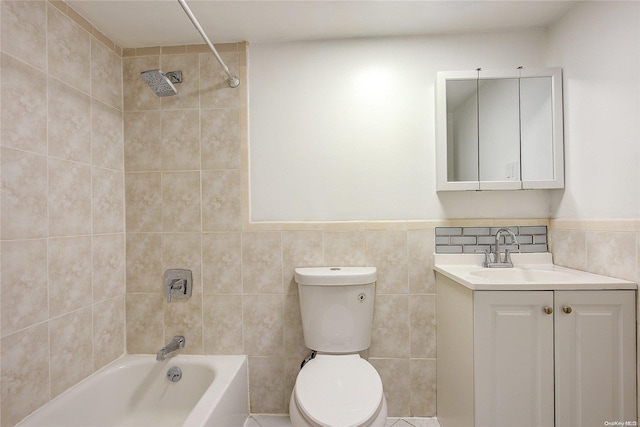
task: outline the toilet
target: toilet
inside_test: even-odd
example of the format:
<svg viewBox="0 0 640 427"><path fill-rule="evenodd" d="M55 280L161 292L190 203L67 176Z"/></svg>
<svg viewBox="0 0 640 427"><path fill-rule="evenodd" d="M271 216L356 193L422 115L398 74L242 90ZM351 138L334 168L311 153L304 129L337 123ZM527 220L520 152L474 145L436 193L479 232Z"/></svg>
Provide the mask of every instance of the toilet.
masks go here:
<svg viewBox="0 0 640 427"><path fill-rule="evenodd" d="M387 406L380 377L374 367L366 360L360 357L359 352L370 347L377 272L375 267L311 267L295 269L295 279L298 285L304 340L307 347L312 350L312 355L304 361L296 380L290 400L290 416L293 427L383 427L387 417Z"/></svg>

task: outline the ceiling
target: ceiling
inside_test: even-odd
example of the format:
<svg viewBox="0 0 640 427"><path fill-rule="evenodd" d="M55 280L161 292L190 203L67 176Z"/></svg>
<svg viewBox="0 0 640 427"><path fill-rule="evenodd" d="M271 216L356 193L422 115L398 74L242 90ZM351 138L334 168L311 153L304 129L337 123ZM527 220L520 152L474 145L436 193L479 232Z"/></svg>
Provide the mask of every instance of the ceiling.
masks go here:
<svg viewBox="0 0 640 427"><path fill-rule="evenodd" d="M535 1L517 0L495 1L473 0L469 1L415 0L367 0L345 1L337 0L257 1L189 0L189 5L210 39L215 43L242 41L253 43L357 38L366 37L409 36L510 30L547 26L558 20L576 1ZM99 30L122 48L194 44L204 43L176 0L68 0L68 4L87 19Z"/></svg>

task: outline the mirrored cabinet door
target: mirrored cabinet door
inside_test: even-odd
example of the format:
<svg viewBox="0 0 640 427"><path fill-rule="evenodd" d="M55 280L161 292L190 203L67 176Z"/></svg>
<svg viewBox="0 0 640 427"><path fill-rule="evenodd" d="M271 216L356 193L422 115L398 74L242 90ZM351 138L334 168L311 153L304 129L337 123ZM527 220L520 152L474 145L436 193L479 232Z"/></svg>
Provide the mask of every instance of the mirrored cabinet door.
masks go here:
<svg viewBox="0 0 640 427"><path fill-rule="evenodd" d="M533 188L564 188L563 123L562 94L562 75L560 69L529 70L525 69L521 70L520 85L522 182L524 189Z"/></svg>
<svg viewBox="0 0 640 427"><path fill-rule="evenodd" d="M448 181L458 182L463 181L478 181L478 141L478 79L471 80L451 80L446 83L447 87L447 158L448 162L447 169Z"/></svg>
<svg viewBox="0 0 640 427"><path fill-rule="evenodd" d="M561 69L516 69L514 70L488 71L481 70L438 73L437 96L437 190L498 190L563 187L562 90Z"/></svg>
<svg viewBox="0 0 640 427"><path fill-rule="evenodd" d="M520 152L519 83L517 75L512 78L483 78L481 71L478 83L479 173L480 189L520 189Z"/></svg>

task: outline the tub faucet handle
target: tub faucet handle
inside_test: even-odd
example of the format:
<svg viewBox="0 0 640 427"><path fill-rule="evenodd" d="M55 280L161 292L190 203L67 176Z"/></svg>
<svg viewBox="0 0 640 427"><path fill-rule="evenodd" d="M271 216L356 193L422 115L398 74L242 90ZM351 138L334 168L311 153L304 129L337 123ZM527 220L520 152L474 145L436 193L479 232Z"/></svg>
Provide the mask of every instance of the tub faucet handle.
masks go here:
<svg viewBox="0 0 640 427"><path fill-rule="evenodd" d="M183 269L170 269L165 271L163 286L164 288L164 293L167 298L167 303L171 303L173 298L180 299L191 297L192 291L192 274L191 270Z"/></svg>

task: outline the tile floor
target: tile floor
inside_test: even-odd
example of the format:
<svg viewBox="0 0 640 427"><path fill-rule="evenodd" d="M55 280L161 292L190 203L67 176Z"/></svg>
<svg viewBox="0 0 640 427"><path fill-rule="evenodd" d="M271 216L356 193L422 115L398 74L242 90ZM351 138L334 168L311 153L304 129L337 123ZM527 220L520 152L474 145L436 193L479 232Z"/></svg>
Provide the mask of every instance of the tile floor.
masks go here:
<svg viewBox="0 0 640 427"><path fill-rule="evenodd" d="M291 423L288 416L268 415L250 415L246 422L244 427L291 427ZM436 418L388 418L385 427L441 427Z"/></svg>

